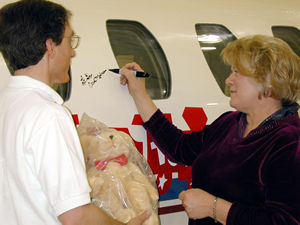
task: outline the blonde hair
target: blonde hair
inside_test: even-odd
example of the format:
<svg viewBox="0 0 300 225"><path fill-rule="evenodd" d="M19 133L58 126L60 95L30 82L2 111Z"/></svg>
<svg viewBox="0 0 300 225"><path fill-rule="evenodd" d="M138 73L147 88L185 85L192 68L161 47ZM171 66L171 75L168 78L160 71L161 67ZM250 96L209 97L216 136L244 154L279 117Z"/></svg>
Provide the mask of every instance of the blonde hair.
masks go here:
<svg viewBox="0 0 300 225"><path fill-rule="evenodd" d="M293 102L300 98L300 59L289 46L288 44L280 39L269 36L261 35L254 35L241 38L228 44L221 54L225 63L231 65L237 69L241 74L252 77L258 82L261 87L261 92L258 98L261 98L261 95L268 96L284 101Z"/></svg>

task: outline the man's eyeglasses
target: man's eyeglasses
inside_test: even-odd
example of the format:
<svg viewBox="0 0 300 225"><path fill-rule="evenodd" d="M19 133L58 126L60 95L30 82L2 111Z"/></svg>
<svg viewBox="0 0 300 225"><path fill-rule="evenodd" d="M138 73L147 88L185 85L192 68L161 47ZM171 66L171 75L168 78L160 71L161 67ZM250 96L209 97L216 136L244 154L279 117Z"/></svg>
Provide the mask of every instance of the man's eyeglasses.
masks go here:
<svg viewBox="0 0 300 225"><path fill-rule="evenodd" d="M72 49L76 49L79 45L80 43L80 37L78 35L74 35L71 37L63 37L66 38L70 38L70 44Z"/></svg>
<svg viewBox="0 0 300 225"><path fill-rule="evenodd" d="M72 49L75 49L79 46L80 42L80 37L77 35L73 35L71 38L71 45Z"/></svg>

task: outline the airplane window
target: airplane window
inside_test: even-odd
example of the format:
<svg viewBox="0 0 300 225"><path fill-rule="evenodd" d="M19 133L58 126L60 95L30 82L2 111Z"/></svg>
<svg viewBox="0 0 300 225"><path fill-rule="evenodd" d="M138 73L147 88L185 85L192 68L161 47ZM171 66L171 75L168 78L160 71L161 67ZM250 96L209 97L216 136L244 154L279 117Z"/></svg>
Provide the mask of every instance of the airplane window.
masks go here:
<svg viewBox="0 0 300 225"><path fill-rule="evenodd" d="M227 43L236 40L236 38L227 28L222 25L216 24L196 24L195 26L198 40L202 51L208 64L211 71L215 79L223 93L227 96L229 96L229 88L225 85L225 81L228 76L231 72L231 67L225 64L222 59L220 55L221 51L226 47Z"/></svg>
<svg viewBox="0 0 300 225"><path fill-rule="evenodd" d="M122 20L107 20L106 22L107 30L111 46L119 67L121 67L130 62L138 62L145 71L151 75L146 81L147 92L152 99L164 99L169 97L171 92L171 78L170 71L167 59L160 45L153 35L149 31L149 30L140 23L136 21Z"/></svg>
<svg viewBox="0 0 300 225"><path fill-rule="evenodd" d="M272 26L272 31L274 36L283 40L289 44L289 45L299 57L300 55L300 31L296 27L286 26Z"/></svg>
<svg viewBox="0 0 300 225"><path fill-rule="evenodd" d="M62 84L55 84L53 88L62 98L65 102L68 100L69 100L71 93L71 85L72 87L71 80L71 69L70 67L68 72L70 77L70 81L68 83ZM10 64L6 63L8 69L11 75L13 75L14 71L13 70L9 65Z"/></svg>
<svg viewBox="0 0 300 225"><path fill-rule="evenodd" d="M64 84L58 84L54 85L53 89L60 95L65 102L68 100L69 100L71 93L71 88L72 84L71 79L72 78L71 73L71 69L70 67L68 72L70 77L70 78L69 82L68 82Z"/></svg>

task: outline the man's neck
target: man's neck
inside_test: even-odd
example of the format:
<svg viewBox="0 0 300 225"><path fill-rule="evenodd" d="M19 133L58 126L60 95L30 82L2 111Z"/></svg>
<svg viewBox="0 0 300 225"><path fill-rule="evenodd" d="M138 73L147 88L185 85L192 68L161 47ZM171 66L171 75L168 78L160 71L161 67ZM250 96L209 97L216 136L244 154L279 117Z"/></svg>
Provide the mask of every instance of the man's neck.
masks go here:
<svg viewBox="0 0 300 225"><path fill-rule="evenodd" d="M15 71L14 75L16 76L21 75L25 75L42 82L46 84L51 87L52 85L50 81L50 78L48 74L47 67L45 67L43 60L43 58L40 62L35 65L32 65L25 68L20 69Z"/></svg>

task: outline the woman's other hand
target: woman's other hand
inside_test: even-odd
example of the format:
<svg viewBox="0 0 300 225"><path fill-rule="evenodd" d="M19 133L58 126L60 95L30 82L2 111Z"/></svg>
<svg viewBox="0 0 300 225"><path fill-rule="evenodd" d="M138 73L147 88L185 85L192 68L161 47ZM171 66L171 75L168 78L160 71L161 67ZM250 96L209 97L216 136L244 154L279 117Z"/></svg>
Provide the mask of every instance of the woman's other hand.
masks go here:
<svg viewBox="0 0 300 225"><path fill-rule="evenodd" d="M212 208L213 202L215 197L212 195L200 189L190 189L186 191L183 191L179 194L179 198L182 202L182 204L189 218L194 219L199 219L207 217L212 216Z"/></svg>
<svg viewBox="0 0 300 225"><path fill-rule="evenodd" d="M182 204L189 218L194 219L201 219L206 217L210 217L223 224L226 224L228 213L232 205L232 203L225 200L221 198L217 198L209 193L203 190L199 189L190 189L186 191L182 191L179 195L179 199L182 200ZM214 211L214 216L213 214Z"/></svg>

